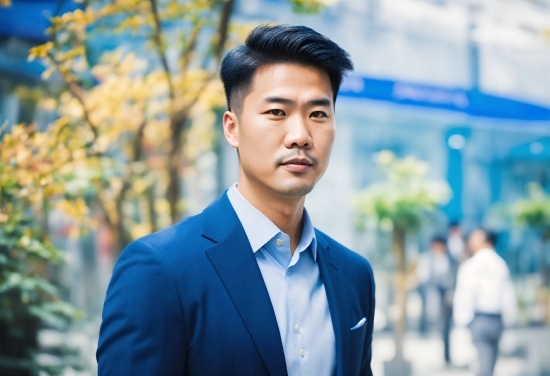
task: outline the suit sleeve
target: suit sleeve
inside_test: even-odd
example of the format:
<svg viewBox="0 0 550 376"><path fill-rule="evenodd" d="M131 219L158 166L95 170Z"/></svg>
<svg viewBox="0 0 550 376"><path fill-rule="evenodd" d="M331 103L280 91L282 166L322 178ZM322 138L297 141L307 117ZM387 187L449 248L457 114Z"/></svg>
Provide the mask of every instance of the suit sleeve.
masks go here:
<svg viewBox="0 0 550 376"><path fill-rule="evenodd" d="M369 309L367 321L366 325L368 325L366 333L365 344L363 348L363 352L360 375L363 376L371 376L373 375L371 367L372 353L373 327L375 307L375 285L373 272L371 266L367 262L368 268L368 277L369 287L368 291L370 292L369 301Z"/></svg>
<svg viewBox="0 0 550 376"><path fill-rule="evenodd" d="M156 249L144 240L138 240L126 247L116 264L108 289L103 311L97 354L99 376L150 375L184 375L186 347L185 331L181 306L172 272L162 254Z"/></svg>

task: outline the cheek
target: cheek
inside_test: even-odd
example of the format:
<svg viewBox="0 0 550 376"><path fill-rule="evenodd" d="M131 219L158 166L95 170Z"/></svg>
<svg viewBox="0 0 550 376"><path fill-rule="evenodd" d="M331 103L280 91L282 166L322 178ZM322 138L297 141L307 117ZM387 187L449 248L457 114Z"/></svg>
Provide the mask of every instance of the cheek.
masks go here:
<svg viewBox="0 0 550 376"><path fill-rule="evenodd" d="M313 141L320 156L322 155L328 164L328 157L330 156L332 148L335 138L335 132L334 127L330 127L319 131L317 137L317 139Z"/></svg>
<svg viewBox="0 0 550 376"><path fill-rule="evenodd" d="M278 147L277 142L278 136L268 129L260 124L248 123L246 127L241 128L241 132L239 134L239 151L241 162L248 169L259 171L274 163L274 157L276 157L278 153Z"/></svg>
<svg viewBox="0 0 550 376"><path fill-rule="evenodd" d="M271 155L278 150L284 139L284 126L280 124L274 124L265 119L263 116L248 116L241 126L239 137L239 145L258 155Z"/></svg>

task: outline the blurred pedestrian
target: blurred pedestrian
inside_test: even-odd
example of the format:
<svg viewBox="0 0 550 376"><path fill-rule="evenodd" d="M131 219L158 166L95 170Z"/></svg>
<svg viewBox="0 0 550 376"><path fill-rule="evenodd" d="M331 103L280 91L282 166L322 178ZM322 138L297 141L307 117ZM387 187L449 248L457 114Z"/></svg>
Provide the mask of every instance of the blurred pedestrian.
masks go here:
<svg viewBox="0 0 550 376"><path fill-rule="evenodd" d="M476 229L471 234L468 240L468 250L474 255L460 266L454 300L454 322L459 326L468 326L471 330L473 342L478 351L479 367L478 376L492 376L498 355L499 342L504 326L514 325L517 314L517 307L515 293L508 268L505 262L494 250L495 236L490 230Z"/></svg>
<svg viewBox="0 0 550 376"><path fill-rule="evenodd" d="M444 345L444 357L446 364L451 364L450 351L450 343L449 339L452 322L452 307L454 287L456 278L456 263L447 250L447 239L440 236L435 236L431 241L429 251L421 254L419 261L417 272L417 277L419 282L421 294L423 298L423 311L421 325L421 331L427 330L427 317L433 315L428 315L428 311L431 309L437 310L434 316L439 318L438 322L441 332Z"/></svg>
<svg viewBox="0 0 550 376"><path fill-rule="evenodd" d="M460 225L458 222L451 222L448 233L447 246L450 254L457 263L461 263L468 257L465 244L464 239Z"/></svg>

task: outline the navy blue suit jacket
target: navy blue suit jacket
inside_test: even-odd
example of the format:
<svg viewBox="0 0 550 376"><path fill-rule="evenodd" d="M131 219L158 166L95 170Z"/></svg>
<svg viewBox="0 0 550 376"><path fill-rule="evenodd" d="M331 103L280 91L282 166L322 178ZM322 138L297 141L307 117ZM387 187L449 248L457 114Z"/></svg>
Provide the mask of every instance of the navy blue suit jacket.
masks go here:
<svg viewBox="0 0 550 376"><path fill-rule="evenodd" d="M189 218L171 227L135 241L125 248L116 264L105 301L97 355L100 376L152 375L287 375L285 358L274 311L258 265L243 228L225 193L200 214ZM337 376L372 375L370 364L374 308L374 283L372 269L364 258L344 247L323 233L316 230L318 245L317 259L327 296L336 342ZM361 328L350 331L364 316L367 321Z"/></svg>

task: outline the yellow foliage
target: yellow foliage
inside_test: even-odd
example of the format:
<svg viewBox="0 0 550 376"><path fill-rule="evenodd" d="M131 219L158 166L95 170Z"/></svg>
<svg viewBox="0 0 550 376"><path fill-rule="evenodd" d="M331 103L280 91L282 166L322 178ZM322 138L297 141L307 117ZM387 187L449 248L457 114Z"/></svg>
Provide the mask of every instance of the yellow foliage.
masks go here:
<svg viewBox="0 0 550 376"><path fill-rule="evenodd" d="M74 201L70 201L65 199L60 200L56 203L55 207L66 215L70 219L74 220L78 223L83 221L85 216L89 213L89 209L83 199L80 197Z"/></svg>
<svg viewBox="0 0 550 376"><path fill-rule="evenodd" d="M50 131L44 132L39 132L32 126L14 125L9 133L5 134L1 140L0 155L0 190L5 189L16 192L18 200L26 203L36 212L40 212L45 201L50 200L62 193L67 191L67 185L70 179L69 174L77 168L75 160L83 157L82 150L76 150L71 154L64 145L59 143L55 134ZM63 200L59 204L63 207L63 211L78 221L82 221L88 211L86 203L81 198L73 201ZM7 222L12 215L17 215L18 208L13 205L3 205L0 209L0 222Z"/></svg>
<svg viewBox="0 0 550 376"><path fill-rule="evenodd" d="M163 198L160 198L155 200L155 208L158 213L162 215L163 214L169 214L170 210L170 206L169 201Z"/></svg>
<svg viewBox="0 0 550 376"><path fill-rule="evenodd" d="M29 52L28 60L31 61L35 59L36 58L45 58L52 49L53 47L53 42L47 42L47 43L31 48Z"/></svg>
<svg viewBox="0 0 550 376"><path fill-rule="evenodd" d="M42 59L47 66L43 78L57 72L66 86L64 92L55 99L34 98L41 108L57 111L58 117L45 132L38 132L31 127L15 126L3 135L0 146L0 184L18 184L18 195L39 210L44 201L51 201L75 223L91 222L92 211L100 211L102 219L112 228L124 220L124 231L134 237L143 235L157 225L132 223L152 220L149 210L153 211L159 226L164 226L172 220L174 208L182 212L186 210L185 199L170 204L166 197L170 176L167 167L176 161L184 175L190 171L196 158L211 149L216 119L216 110L225 107L223 87L217 78L217 56L212 60L212 50L198 48L187 53L186 48L193 45L193 36L214 46L219 37L214 31L220 25L217 12L224 0L168 1L157 3L162 30L156 30L150 0L116 0L101 4L94 2L86 7L52 18L50 30L52 41L30 49L29 59ZM105 30L131 32L138 36L143 48L130 43L103 54L98 62L90 67L86 49L94 33L102 34ZM252 26L230 27L227 46L241 42ZM184 146L171 155L174 134L178 134ZM10 215L4 207L0 211L0 222ZM91 201L89 209L82 196ZM128 32L124 37L126 41L132 37ZM161 61L168 60L169 70ZM78 235L78 225L71 234ZM181 27L171 29L177 22Z"/></svg>
<svg viewBox="0 0 550 376"><path fill-rule="evenodd" d="M149 184L143 179L139 179L134 182L132 187L134 192L139 195L140 194L141 194L148 188Z"/></svg>
<svg viewBox="0 0 550 376"><path fill-rule="evenodd" d="M133 238L139 238L151 233L151 229L150 225L141 223L139 224L134 224L134 225L130 227L130 231Z"/></svg>

